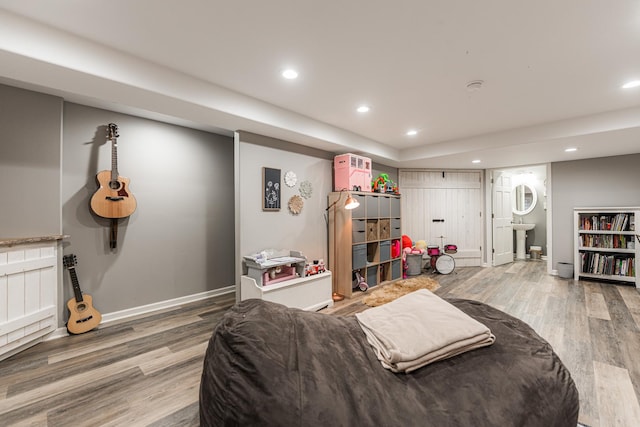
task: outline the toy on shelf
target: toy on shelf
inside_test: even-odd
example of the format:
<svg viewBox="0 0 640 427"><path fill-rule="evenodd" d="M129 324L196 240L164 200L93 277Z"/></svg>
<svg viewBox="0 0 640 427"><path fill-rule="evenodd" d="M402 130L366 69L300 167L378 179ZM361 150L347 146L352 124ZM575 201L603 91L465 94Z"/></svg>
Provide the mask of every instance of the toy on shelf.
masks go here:
<svg viewBox="0 0 640 427"><path fill-rule="evenodd" d="M384 193L399 194L399 190L397 184L390 180L388 174L382 172L376 179L371 182L371 189L373 192Z"/></svg>
<svg viewBox="0 0 640 427"><path fill-rule="evenodd" d="M313 263L309 264L306 264L305 269L305 276L309 276L324 273L326 270L323 258L319 260L313 260Z"/></svg>
<svg viewBox="0 0 640 427"><path fill-rule="evenodd" d="M359 191L370 192L369 185L372 178L372 163L370 158L357 155L350 153L334 156L334 191L340 191L343 189L347 189L351 191Z"/></svg>
<svg viewBox="0 0 640 427"><path fill-rule="evenodd" d="M243 257L243 274L252 278L261 286L265 286L296 278L305 276L306 257L300 251L279 251L270 249L261 251L261 252Z"/></svg>

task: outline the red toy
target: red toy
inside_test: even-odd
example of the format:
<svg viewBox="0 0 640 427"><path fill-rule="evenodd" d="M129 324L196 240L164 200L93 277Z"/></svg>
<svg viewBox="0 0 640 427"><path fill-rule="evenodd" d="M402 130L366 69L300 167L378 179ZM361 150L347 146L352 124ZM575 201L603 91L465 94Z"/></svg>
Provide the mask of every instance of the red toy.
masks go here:
<svg viewBox="0 0 640 427"><path fill-rule="evenodd" d="M403 251L405 248L411 248L414 246L410 237L406 235L402 235L402 247Z"/></svg>

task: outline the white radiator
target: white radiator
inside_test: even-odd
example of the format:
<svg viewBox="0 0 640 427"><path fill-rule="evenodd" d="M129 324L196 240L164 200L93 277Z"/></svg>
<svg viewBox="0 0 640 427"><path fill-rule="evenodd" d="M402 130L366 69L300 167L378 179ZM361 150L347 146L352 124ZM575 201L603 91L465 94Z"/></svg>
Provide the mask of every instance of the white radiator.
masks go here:
<svg viewBox="0 0 640 427"><path fill-rule="evenodd" d="M6 247L0 247L0 360L42 340L43 336L55 330L57 326L57 282L58 278L57 267L57 241Z"/></svg>

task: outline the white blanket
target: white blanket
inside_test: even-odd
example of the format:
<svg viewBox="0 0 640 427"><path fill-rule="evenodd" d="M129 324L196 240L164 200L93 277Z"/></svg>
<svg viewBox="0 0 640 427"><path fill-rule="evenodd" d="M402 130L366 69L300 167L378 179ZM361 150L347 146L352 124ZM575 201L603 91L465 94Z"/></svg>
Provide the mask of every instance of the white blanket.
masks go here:
<svg viewBox="0 0 640 427"><path fill-rule="evenodd" d="M495 341L495 337L487 327L431 292L423 289L410 293L384 305L369 309L356 315L358 321L372 347L384 367L394 372L410 372L430 363L450 357L473 349L490 345Z"/></svg>

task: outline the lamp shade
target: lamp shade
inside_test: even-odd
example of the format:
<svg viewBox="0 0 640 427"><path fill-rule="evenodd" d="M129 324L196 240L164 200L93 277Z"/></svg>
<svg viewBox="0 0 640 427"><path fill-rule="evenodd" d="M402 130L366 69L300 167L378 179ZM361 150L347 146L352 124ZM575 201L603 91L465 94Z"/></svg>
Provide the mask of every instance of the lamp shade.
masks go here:
<svg viewBox="0 0 640 427"><path fill-rule="evenodd" d="M356 208L360 205L360 203L348 193L348 196L345 202L345 209L350 210Z"/></svg>

